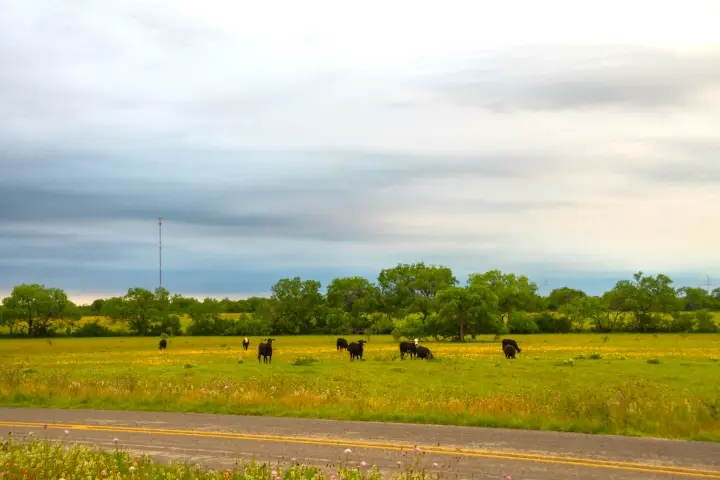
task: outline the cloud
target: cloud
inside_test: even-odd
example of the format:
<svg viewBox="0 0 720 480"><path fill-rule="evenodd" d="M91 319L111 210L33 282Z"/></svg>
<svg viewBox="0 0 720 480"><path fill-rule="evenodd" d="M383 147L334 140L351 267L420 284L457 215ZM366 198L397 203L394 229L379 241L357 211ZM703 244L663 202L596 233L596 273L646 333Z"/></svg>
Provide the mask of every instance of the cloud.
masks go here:
<svg viewBox="0 0 720 480"><path fill-rule="evenodd" d="M720 88L720 48L705 52L685 52L653 47L596 45L592 46L541 46L478 52L471 58L458 63L454 70L434 75L425 80L453 101L463 105L480 107L502 112L521 110L534 110L538 111L572 109L616 107L633 108L652 108L684 105L699 99L703 93Z"/></svg>
<svg viewBox="0 0 720 480"><path fill-rule="evenodd" d="M693 186L697 188L707 187L717 191L720 181L720 143L716 140L691 140L675 141L663 140L649 143L650 151L655 161L638 166L634 172L640 180L664 184Z"/></svg>
<svg viewBox="0 0 720 480"><path fill-rule="evenodd" d="M524 17L517 17L518 4L499 4L482 13L473 1L441 9L415 3L365 4L356 8L331 2L252 4L176 2L65 3L49 8L41 2L0 2L0 238L0 290L22 281L56 282L67 289L121 292L131 285L155 286L157 275L157 216L163 217L164 264L170 289L188 292L266 292L276 279L290 274L328 279L335 275L367 274L374 279L380 269L401 262L423 261L451 265L459 275L496 268L540 276L585 279L633 270L706 271L720 268L718 253L706 240L720 234L711 221L717 201L717 126L720 122L720 40L712 22L715 3L695 1L692 8L610 2L588 11L572 2L523 3ZM573 14L574 22L561 21L556 11Z"/></svg>

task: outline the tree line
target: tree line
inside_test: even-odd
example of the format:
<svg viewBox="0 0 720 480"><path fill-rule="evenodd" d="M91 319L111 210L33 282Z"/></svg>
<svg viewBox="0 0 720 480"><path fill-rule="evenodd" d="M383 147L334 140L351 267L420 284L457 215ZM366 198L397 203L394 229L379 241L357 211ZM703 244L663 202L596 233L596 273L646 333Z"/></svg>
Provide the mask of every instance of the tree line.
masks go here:
<svg viewBox="0 0 720 480"><path fill-rule="evenodd" d="M360 277L335 278L322 293L320 282L298 277L280 279L272 288L271 297L253 297L241 300L207 298L201 301L158 288L153 291L139 287L131 288L122 296L95 300L89 305L74 305L62 289L36 284L18 284L0 305L0 323L12 336L110 336L120 334L101 321L79 322L85 316L103 316L113 323L122 323L130 335L250 335L254 336L300 334L391 334L398 338L431 338L450 341L462 341L480 334L600 332L682 332L715 333L718 327L711 312L720 310L720 287L709 292L702 288L688 287L675 288L671 279L662 273L654 276L638 272L630 279L618 281L612 289L597 297L571 287L556 288L546 296L539 295L537 285L525 276L493 270L470 275L462 286L449 267L421 263L401 264L381 271L376 282ZM181 324L182 317L189 317L190 322L184 329ZM228 313L239 314L239 318L227 318Z"/></svg>

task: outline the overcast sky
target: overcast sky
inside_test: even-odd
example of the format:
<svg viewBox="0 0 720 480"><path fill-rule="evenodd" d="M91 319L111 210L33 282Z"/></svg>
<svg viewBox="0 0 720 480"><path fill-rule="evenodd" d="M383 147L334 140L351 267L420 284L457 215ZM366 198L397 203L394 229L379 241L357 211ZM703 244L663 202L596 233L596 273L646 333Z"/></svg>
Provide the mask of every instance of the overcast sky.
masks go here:
<svg viewBox="0 0 720 480"><path fill-rule="evenodd" d="M565 283L597 293L637 270L669 273L681 283L701 285L708 274L720 277L720 4L717 0L579 2L575 1L281 1L70 1L0 0L0 296L22 281L64 288L76 299L121 294L133 285L154 288L158 283L157 216L163 216L164 286L175 292L217 296L265 293L279 277L297 275L326 282L338 275L363 275L375 279L380 269L404 262L440 263L452 267L459 278L496 268L526 274L546 289Z"/></svg>

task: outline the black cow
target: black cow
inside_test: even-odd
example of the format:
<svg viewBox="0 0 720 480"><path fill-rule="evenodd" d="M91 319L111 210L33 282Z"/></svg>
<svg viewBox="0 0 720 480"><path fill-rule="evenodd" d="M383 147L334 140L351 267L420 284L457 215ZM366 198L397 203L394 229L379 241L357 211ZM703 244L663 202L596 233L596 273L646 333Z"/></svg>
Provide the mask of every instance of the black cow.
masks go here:
<svg viewBox="0 0 720 480"><path fill-rule="evenodd" d="M250 342L249 338L245 337L242 343L244 350L247 351L249 347L250 343Z"/></svg>
<svg viewBox="0 0 720 480"><path fill-rule="evenodd" d="M350 354L350 359L352 360L356 358L358 359L362 359L365 341L366 340L358 340L360 341L350 343L347 348Z"/></svg>
<svg viewBox="0 0 720 480"><path fill-rule="evenodd" d="M422 346L417 346L416 349L416 354L417 358L422 359L433 359L434 357L430 350L426 347Z"/></svg>
<svg viewBox="0 0 720 480"><path fill-rule="evenodd" d="M345 350L347 350L348 346L348 343L346 339L342 338L338 338L336 342L336 346L338 351Z"/></svg>
<svg viewBox="0 0 720 480"><path fill-rule="evenodd" d="M401 342L399 345L401 359L404 359L404 354L409 354L411 359L415 358L417 346L416 342Z"/></svg>
<svg viewBox="0 0 720 480"><path fill-rule="evenodd" d="M503 352L505 349L505 345L509 345L513 346L514 350L516 350L519 354L521 350L516 341L512 339L504 339L502 340L502 344Z"/></svg>
<svg viewBox="0 0 720 480"><path fill-rule="evenodd" d="M161 339L161 341L159 343L159 349L162 350L163 350L167 348L167 343L166 339Z"/></svg>
<svg viewBox="0 0 720 480"><path fill-rule="evenodd" d="M264 363L271 363L272 353L272 343L275 339L271 338L267 338L266 343L260 343L258 349L258 362L260 362L260 358L262 355Z"/></svg>
<svg viewBox="0 0 720 480"><path fill-rule="evenodd" d="M515 359L515 353L516 351L514 347L510 344L506 344L503 348L503 350L507 359Z"/></svg>

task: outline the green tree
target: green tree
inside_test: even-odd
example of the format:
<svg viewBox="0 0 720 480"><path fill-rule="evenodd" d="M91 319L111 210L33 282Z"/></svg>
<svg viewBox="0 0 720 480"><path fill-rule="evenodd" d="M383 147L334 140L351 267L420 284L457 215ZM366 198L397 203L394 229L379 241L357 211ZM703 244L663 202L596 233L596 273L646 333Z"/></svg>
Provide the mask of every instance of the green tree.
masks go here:
<svg viewBox="0 0 720 480"><path fill-rule="evenodd" d="M704 288L690 287L682 287L677 290L677 294L680 299L680 304L683 310L688 311L694 311L706 309L712 309L714 306L714 301L710 294Z"/></svg>
<svg viewBox="0 0 720 480"><path fill-rule="evenodd" d="M437 311L436 298L438 292L443 289L457 285L458 281L454 276L451 269L443 266L425 265L424 262L412 264L399 264L392 268L382 270L378 277L378 281L386 313L402 316L414 313L420 314L423 322L432 313Z"/></svg>
<svg viewBox="0 0 720 480"><path fill-rule="evenodd" d="M16 324L16 319L15 312L6 306L0 303L0 326L7 327L11 336L13 335Z"/></svg>
<svg viewBox="0 0 720 480"><path fill-rule="evenodd" d="M504 274L499 270L492 270L482 274L472 274L469 279L469 286L477 288L481 286L486 286L490 288L498 298L498 306L499 310L504 316L514 311L534 312L541 310L542 300L537 294L538 288L536 284L532 282L525 276L517 276L514 274Z"/></svg>
<svg viewBox="0 0 720 480"><path fill-rule="evenodd" d="M22 284L13 288L10 296L3 299L3 303L7 309L11 311L16 323L24 323L30 336L42 336L52 333L52 322L62 319L67 315L76 315L77 307L68 299L66 294L63 290L56 288L49 288L39 284Z"/></svg>
<svg viewBox="0 0 720 480"><path fill-rule="evenodd" d="M551 291L547 298L547 308L554 311L558 310L563 306L571 302L576 299L585 297L588 295L581 290L575 289L568 287L560 287Z"/></svg>
<svg viewBox="0 0 720 480"><path fill-rule="evenodd" d="M314 280L303 280L299 277L280 279L272 288L273 314L273 333L286 333L305 334L324 327L324 298L320 291L321 283Z"/></svg>
<svg viewBox="0 0 720 480"><path fill-rule="evenodd" d="M380 290L368 280L362 277L347 277L345 278L336 278L328 285L326 296L327 306L333 310L343 312L351 329L355 331L364 331L371 327L371 320L368 316L379 308Z"/></svg>
<svg viewBox="0 0 720 480"><path fill-rule="evenodd" d="M571 319L574 324L576 329L581 330L585 327L587 321L591 323L593 331L600 332L612 332L618 324L619 316L612 310L610 310L607 299L591 296L578 296L561 307L560 311Z"/></svg>
<svg viewBox="0 0 720 480"><path fill-rule="evenodd" d="M710 295L711 299L713 300L714 304L713 308L719 310L720 310L720 287L713 289Z"/></svg>
<svg viewBox="0 0 720 480"><path fill-rule="evenodd" d="M631 330L647 332L657 331L664 316L678 310L680 303L675 290L672 286L672 280L664 274L659 274L654 277L645 275L641 272L637 272L633 277L633 281L623 280L619 281L615 286L612 294L623 311L632 312Z"/></svg>
<svg viewBox="0 0 720 480"><path fill-rule="evenodd" d="M140 287L129 288L124 297L107 299L104 305L104 314L115 321L127 322L128 330L135 335L142 336L146 335L175 334L180 333L180 316L172 312L170 292L163 288L157 288L154 292Z"/></svg>
<svg viewBox="0 0 720 480"><path fill-rule="evenodd" d="M503 333L507 331L499 317L498 304L498 297L487 284L476 284L465 287L452 286L439 291L436 296L439 308L439 320L452 328L460 342L464 342L467 333L475 334L482 333Z"/></svg>

